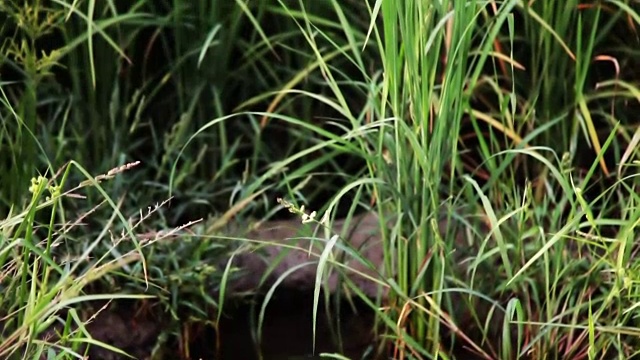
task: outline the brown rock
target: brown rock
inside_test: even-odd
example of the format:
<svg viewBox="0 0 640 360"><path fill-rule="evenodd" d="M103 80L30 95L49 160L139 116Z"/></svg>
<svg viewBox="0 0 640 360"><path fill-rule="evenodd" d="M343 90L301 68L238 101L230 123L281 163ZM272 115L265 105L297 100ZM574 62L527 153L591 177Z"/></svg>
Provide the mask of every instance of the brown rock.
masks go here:
<svg viewBox="0 0 640 360"><path fill-rule="evenodd" d="M332 250L333 264L328 264L324 269L326 282L329 292L334 293L342 283L341 276L345 276L368 296L374 298L382 291L381 296L386 297L386 287L380 286L380 282L389 277L384 268L380 218L372 211L353 217L349 223L343 219L334 222L329 236L325 236L325 229L316 224L304 224L298 219L265 222L257 229L248 232L241 237L256 241L260 244L258 249L250 252L244 252L236 255L233 264L244 271L244 276L227 286L227 290L233 293L250 291L259 287L264 276L263 286L270 286L291 269L305 263L310 263L282 278L279 286L301 290L314 289L319 258L332 235L337 234L342 235ZM465 234L458 230L456 238L456 246L464 250L465 246ZM448 223L442 219L438 224L441 235L447 232Z"/></svg>

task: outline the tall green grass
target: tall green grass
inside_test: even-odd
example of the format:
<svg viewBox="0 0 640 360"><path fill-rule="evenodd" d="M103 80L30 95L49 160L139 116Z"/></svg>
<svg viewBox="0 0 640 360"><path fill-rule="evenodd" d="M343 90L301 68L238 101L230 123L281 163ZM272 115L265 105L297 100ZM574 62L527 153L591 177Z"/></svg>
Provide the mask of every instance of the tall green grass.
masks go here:
<svg viewBox="0 0 640 360"><path fill-rule="evenodd" d="M208 51L211 44L205 35L193 38L194 28L187 20L210 30L237 21L249 23L246 10L235 8L228 14L226 1L215 4L214 16L196 20L191 16L211 13L210 4L200 3L188 8L157 1L120 4L109 2L28 1L23 3L7 2L0 3L0 14L3 18L0 91L2 96L1 118L2 187L0 191L2 222L2 254L0 284L2 291L2 358L38 358L41 353L48 357L74 358L91 340L85 328L84 306L93 300L142 299L152 295L172 318L185 317L194 322L206 323L218 304L209 291L219 286L222 271L206 263L227 254L224 245L192 239L183 231L200 217L181 214L179 202L176 211L167 212L166 163L189 128L189 113L201 99L183 91L205 86L212 76L232 75L219 60L223 54ZM101 191L87 191L81 199L67 184L94 185L97 180L86 171L71 171L68 162L73 159L96 171L105 171L139 158L144 158L138 170L101 184ZM189 82L179 77L182 67L191 69L196 60L220 64L216 74L189 76ZM184 171L191 180L207 144L201 145ZM199 109L199 114L211 114L211 109L228 101L222 96ZM168 334L178 333L182 324L175 321L163 328L165 342ZM223 147L222 169L230 166L234 151ZM224 30L225 43L234 43L237 33ZM56 189L58 198L44 201L47 189ZM196 182L211 189L216 181L201 179ZM189 193L183 203L204 201ZM177 36L185 39L180 48L171 47ZM31 178L37 179L33 195L28 192ZM217 80L220 89L233 82L221 78ZM53 328L61 335L44 341ZM65 171L63 180L53 176L61 167ZM140 231L145 241L140 244L133 230ZM229 53L239 52L235 47L225 46ZM122 209L135 210L125 216ZM121 196L117 201L110 198L115 194ZM175 95L182 99L176 107ZM179 235L182 241L170 241ZM219 189L229 184L216 184Z"/></svg>
<svg viewBox="0 0 640 360"><path fill-rule="evenodd" d="M109 228L124 219L114 203L109 199L103 203L113 207L115 213L97 237L84 244L82 254L69 253L72 237L89 214L82 214L77 218L58 223L63 219L67 200L76 201L87 188L96 186L101 191L99 182L110 179L136 164L114 169L107 174L90 178L74 187L68 187L67 181L74 166L87 175L86 171L73 162L55 178L48 179L42 176L32 179L29 191L32 195L31 200L26 206L0 222L1 235L0 240L0 288L3 294L0 300L2 310L0 356L7 359L22 358L62 358L81 357L89 344L109 348L117 352L121 351L91 338L85 327L85 321L76 305L89 302L124 299L143 299L150 296L107 292L100 294L87 293L86 289L106 275L141 259L141 253L133 249L123 252L119 257L111 258L109 252L99 251L100 245L109 234ZM125 219L122 238L132 231ZM115 251L117 243L110 248Z"/></svg>
<svg viewBox="0 0 640 360"><path fill-rule="evenodd" d="M369 171L340 192L334 203L346 192L365 186L377 202L375 210L400 220L390 232L380 226L385 242L385 273L396 275L385 279L392 295L380 317L387 326L398 358L434 358L451 356L451 349L463 346L485 358L592 356L625 352L619 331L595 331L593 305L601 306L597 316L621 293L599 274L605 272L626 273L612 246L631 243L625 229L634 228L635 216L625 217L634 208L637 179L633 170L613 185L602 185L602 176L610 176L611 163L628 164L629 156L636 153L629 125L617 126L611 109L608 122L598 123L594 120L608 112L602 104L624 111L622 98L634 96L635 85L614 91L602 90L594 66L609 49L604 39L618 39L612 31L607 37L601 33L620 25L621 19L637 19L637 13L625 4L615 3L618 8L537 2L410 2L376 1L369 4L372 20L368 28L357 28L347 21L346 10L334 1L336 17L346 35L340 44L306 11L302 15L283 4L291 16L296 17L331 93L324 96L308 94L311 99L334 105L353 129L376 129L352 140L359 148L352 153L366 160ZM337 51L360 70L356 81L333 66L333 51ZM345 99L346 90L359 87L367 90L367 105L355 109ZM605 322L627 324L626 316L618 316L633 303L632 293ZM455 220L461 217L469 234L466 245L455 241ZM451 218L451 231L440 235L435 222L443 215ZM374 71L364 65L372 51L381 57ZM290 82L276 99L296 94ZM602 231L613 231L617 240L605 239ZM333 40L334 47L319 46L320 41ZM464 259L452 255L463 251Z"/></svg>
<svg viewBox="0 0 640 360"><path fill-rule="evenodd" d="M227 244L213 240L225 223L279 215L278 196L298 210L304 205L332 218L362 211L378 212L385 253L378 283L390 292L388 300L368 299L353 285L344 292L360 297L379 313L385 349L394 358L462 358L461 347L483 358L627 358L635 355L636 341L638 185L638 132L634 112L638 98L637 66L639 17L636 2L480 1L199 1L75 2L54 0L0 3L5 42L1 46L0 110L2 234L0 253L3 327L0 355L34 357L65 345L76 352L87 339L75 310L62 320L56 316L72 302L102 297L83 287L92 281L122 289L121 293L155 295L172 318L166 333L177 332L184 315L197 323L217 323L209 318L224 305L224 297L212 296L232 270L211 266L227 255ZM171 197L170 206L158 207L142 233L160 227L185 239L176 243L163 236L151 243L126 243L126 250L100 243L110 228L127 229L132 240L136 238L121 209L138 209ZM92 178L87 171L66 171L66 180L49 184L37 179L29 194L29 180L42 175L48 180L72 158L98 174L140 158L142 167L104 183L82 201L62 195L73 184ZM78 241L57 231L57 225L91 210L92 229L78 229ZM64 322L62 341L47 345L38 337L51 323ZM341 271L326 249L319 268ZM446 217L452 226L440 233L437 222ZM121 255L144 256L124 265ZM327 232L335 247L347 246ZM77 259L69 264L56 251ZM119 201L108 200L112 194L125 194ZM188 221L208 218L195 226Z"/></svg>

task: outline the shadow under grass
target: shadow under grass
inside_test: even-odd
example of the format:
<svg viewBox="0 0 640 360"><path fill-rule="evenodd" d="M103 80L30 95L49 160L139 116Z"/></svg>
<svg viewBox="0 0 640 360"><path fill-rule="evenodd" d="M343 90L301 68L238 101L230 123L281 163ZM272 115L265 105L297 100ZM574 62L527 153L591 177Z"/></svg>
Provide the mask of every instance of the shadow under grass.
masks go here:
<svg viewBox="0 0 640 360"><path fill-rule="evenodd" d="M120 349L137 359L215 359L224 360L241 359L245 360L260 359L266 360L339 358L358 359L379 359L374 333L375 313L363 303L332 299L328 307L322 300L318 312L315 352L313 346L313 293L286 289L275 294L267 307L259 345L256 339L257 314L264 299L260 296L250 299L235 299L228 303L218 326L219 336L214 327L179 317L179 324L169 320L168 314L160 314L158 305L151 301L138 302L124 301L94 306L84 311L93 319L87 323L87 329L94 339ZM98 346L93 346L89 351L90 358L110 360L129 359L124 355L115 353Z"/></svg>
<svg viewBox="0 0 640 360"><path fill-rule="evenodd" d="M258 296L251 301L237 301L228 305L219 325L220 337L219 354L216 354L216 346L212 346L212 339L216 338L215 331L211 328L191 344L193 358L230 360L235 359L262 359L266 360L291 359L320 359L322 354L338 354L350 359L377 359L374 333L375 313L362 302L330 299L330 304L320 301L316 334L316 347L313 351L313 291L286 290L277 292L267 306L259 345L255 339L258 313L264 299Z"/></svg>

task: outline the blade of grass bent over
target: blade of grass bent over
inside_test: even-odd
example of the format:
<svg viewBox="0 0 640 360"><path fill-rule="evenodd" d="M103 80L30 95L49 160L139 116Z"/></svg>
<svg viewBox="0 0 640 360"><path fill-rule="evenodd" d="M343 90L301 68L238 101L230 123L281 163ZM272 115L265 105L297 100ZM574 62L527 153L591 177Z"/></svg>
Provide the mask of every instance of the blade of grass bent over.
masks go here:
<svg viewBox="0 0 640 360"><path fill-rule="evenodd" d="M339 235L334 235L328 242L320 257L318 264L316 275L316 279L314 288L313 323L313 342L312 353L315 353L316 339L316 332L317 312L319 300L320 290L322 282L322 277L324 268L331 253L331 251L339 238Z"/></svg>

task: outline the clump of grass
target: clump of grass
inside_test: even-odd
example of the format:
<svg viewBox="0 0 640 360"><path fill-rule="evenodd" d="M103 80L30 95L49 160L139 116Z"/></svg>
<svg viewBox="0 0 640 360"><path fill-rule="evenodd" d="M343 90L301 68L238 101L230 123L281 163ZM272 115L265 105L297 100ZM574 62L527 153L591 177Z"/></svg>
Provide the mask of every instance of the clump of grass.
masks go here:
<svg viewBox="0 0 640 360"><path fill-rule="evenodd" d="M2 243L0 282L3 291L2 304L2 331L0 335L0 353L3 358L39 358L41 354L66 358L87 356L88 345L103 347L122 354L121 350L95 340L86 328L87 321L93 321L97 313L87 319L83 311L90 302L108 303L126 299L141 301L149 298L162 305L162 311L175 320L187 320L186 323L209 323L212 315L221 310L212 295L221 282L222 270L217 267L216 259L227 253L227 247L198 237L190 230L198 221L164 231L140 231L159 224L152 219L167 202L163 202L126 218L119 206L107 194L100 184L135 166L137 162L114 169L103 175L92 177L74 161L58 177L33 179L30 189L33 198L24 211L1 221ZM105 201L74 219L69 219L68 203L82 202L86 198L83 194L94 188L105 196ZM164 351L162 342L182 340L173 336L190 330L179 322L168 320L161 332L158 349ZM113 211L112 217L98 233L85 225L93 223L91 217L101 213L105 206ZM74 166L88 178L77 186L66 191L69 175ZM187 344L180 346L188 352Z"/></svg>
<svg viewBox="0 0 640 360"><path fill-rule="evenodd" d="M74 166L88 175L77 163L71 162L58 177L47 178L43 176L32 179L30 188L31 198L26 207L1 221L0 285L3 295L0 299L2 311L2 331L0 335L0 357L5 358L38 358L44 356L81 357L87 345L100 346L121 352L91 339L84 326L85 319L81 318L78 306L91 301L126 299L142 299L150 296L113 293L90 294L85 291L90 285L127 264L143 261L143 255L134 249L111 259L106 253L96 255L96 249L108 236L111 223L106 224L100 235L82 247L83 251L78 254L63 251L73 247L73 240L70 236L90 214L86 214L72 220L66 219L65 206L68 201L81 201L81 192L94 187L101 190L99 183L112 178L137 164L126 165L94 178L89 175L87 180L67 190L67 177ZM111 200L107 199L115 212L111 222L118 222L123 215ZM131 238L131 228L125 220L123 225L127 233L126 238L135 242L135 237ZM111 245L114 250L118 245Z"/></svg>
<svg viewBox="0 0 640 360"><path fill-rule="evenodd" d="M379 214L392 213L400 221L391 232L380 226L385 245L385 273L397 275L390 282L393 297L379 316L388 326L399 358L429 358L454 355L463 346L484 358L551 357L583 357L616 353L630 356L633 345L606 331L606 327L626 323L631 297L620 296L620 287L601 278L602 272L627 273L636 266L628 255L633 237L627 231L635 226L637 177L619 177L614 186L598 187L600 194L585 191L598 182L593 174L607 174L607 153L623 165L636 153L629 126L610 128L604 123L597 134L593 114L606 114L604 108L589 110L585 99L607 98L618 112L630 109L615 99L628 96L636 89L609 92L587 87L586 78L598 47L606 49L596 28L610 28L620 18L637 19L637 14L629 7L610 8L604 21L597 6L582 9L576 2L564 4L566 16L549 2L520 3L412 3L399 6L395 2L382 0L371 3L372 20L368 29L357 28L343 19L340 23L349 41L328 49L317 44L330 37L310 14L283 7L297 21L331 93L321 96L290 89L291 84L277 94L276 101L299 93L334 107L353 129L363 129L370 118L374 130L352 139L353 153L366 161L368 171L357 175L372 181L364 186L374 196ZM461 250L451 231L440 235L432 220L442 213L467 219L469 252L462 264L449 254ZM362 85L331 65L334 50L360 68L366 83ZM362 50L377 46L384 76L372 75L362 65ZM354 110L344 95L347 88L360 86L369 90L370 104ZM474 137L476 161L460 152L459 145L468 146L467 137ZM604 327L595 324L593 306L611 306L611 299L618 299L615 310L596 312ZM558 87L576 89L576 96L553 96ZM594 157L577 150L583 141L593 145ZM576 77L561 77L553 74L571 68ZM345 10L334 1L334 9L341 20ZM537 55L527 61L523 60L529 48ZM519 18L525 19L526 30L515 25ZM463 312L451 300L467 304ZM338 197L358 186L346 186ZM614 236L607 240L602 234L607 230ZM546 56L534 50L543 45ZM461 137L462 128L473 132ZM631 262L622 265L620 255Z"/></svg>
<svg viewBox="0 0 640 360"><path fill-rule="evenodd" d="M210 236L230 221L241 222L246 213L273 214L282 208L274 204L275 194L322 211L351 215L358 204L381 215L380 234L386 246L381 281L392 291L385 305L352 289L378 313L396 358L455 357L461 346L484 358L595 358L613 355L633 357L637 327L634 316L638 274L636 257L638 133L632 105L637 98L638 9L624 1L584 4L577 1L431 2L380 0L364 2L174 2L142 0L125 5L102 2L2 2L0 10L8 20L0 31L9 40L2 45L1 117L6 120L0 132L3 213L1 263L4 316L2 353L17 356L20 348L35 356L49 348L38 335L56 321L64 323L60 344L78 353L87 338L75 309L60 319L59 311L75 299L92 300L85 287L98 282L125 292L154 294L174 318L166 332L189 334L177 324L179 318L207 323L225 300L212 296L225 277L216 266L227 248ZM54 169L71 157L98 169L129 160L145 156L146 169L97 186L95 177L65 170L63 180L48 188L46 180L35 180L32 196L23 196L25 184L39 170ZM80 241L53 225L84 209L98 227L71 227ZM159 207L130 218L119 212L164 198L171 191L171 213ZM54 186L87 179L82 186L99 189L87 194L86 205ZM219 223L192 224L189 220L229 207ZM442 215L461 225L440 234L436 222ZM127 196L115 202L105 195L126 190ZM61 43L54 50L42 48L51 38ZM454 237L460 228L467 234L463 246ZM145 220L155 225L133 230ZM113 230L115 243L103 242ZM388 228L386 218L398 219Z"/></svg>

